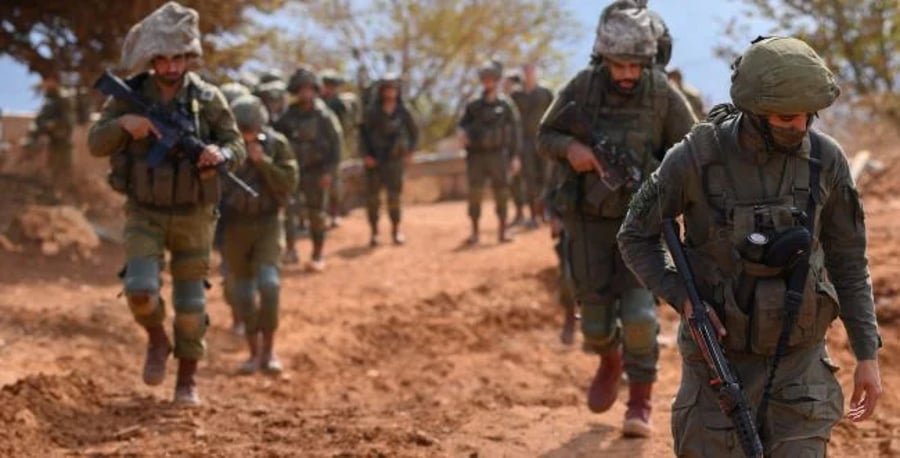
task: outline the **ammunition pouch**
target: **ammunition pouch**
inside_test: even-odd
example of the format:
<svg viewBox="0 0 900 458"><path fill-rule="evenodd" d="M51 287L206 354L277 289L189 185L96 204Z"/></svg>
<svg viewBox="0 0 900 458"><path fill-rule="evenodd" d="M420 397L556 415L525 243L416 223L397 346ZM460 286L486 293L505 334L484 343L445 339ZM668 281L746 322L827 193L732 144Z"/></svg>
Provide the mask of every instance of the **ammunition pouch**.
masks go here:
<svg viewBox="0 0 900 458"><path fill-rule="evenodd" d="M217 173L213 173L207 178L200 178L200 172L187 157L174 157L165 161L158 167L150 167L145 157L135 157L130 159L130 171L127 186L129 197L141 205L158 208L187 207L198 205L215 205L220 201L222 192L222 184Z"/></svg>

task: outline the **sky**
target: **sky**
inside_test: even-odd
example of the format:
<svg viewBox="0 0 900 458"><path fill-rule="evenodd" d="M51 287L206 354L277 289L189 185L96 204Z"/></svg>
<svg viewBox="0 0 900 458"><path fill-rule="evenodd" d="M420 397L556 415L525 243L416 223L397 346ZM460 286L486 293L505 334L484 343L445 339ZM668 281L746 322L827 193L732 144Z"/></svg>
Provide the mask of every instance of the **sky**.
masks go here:
<svg viewBox="0 0 900 458"><path fill-rule="evenodd" d="M681 69L687 82L701 90L708 102L728 101L729 64L713 56L713 48L726 21L740 12L740 3L736 0L650 0L650 7L660 13L666 22L674 39L674 50L671 65ZM6 57L0 57L0 109L7 112L24 112L37 110L41 99L33 90L39 79L36 75L29 74L26 68ZM582 39L573 45L569 67L573 73L588 62L594 36L594 31L600 10L610 2L603 0L564 0L567 6L574 11L583 28ZM766 31L763 24L751 24L746 42Z"/></svg>

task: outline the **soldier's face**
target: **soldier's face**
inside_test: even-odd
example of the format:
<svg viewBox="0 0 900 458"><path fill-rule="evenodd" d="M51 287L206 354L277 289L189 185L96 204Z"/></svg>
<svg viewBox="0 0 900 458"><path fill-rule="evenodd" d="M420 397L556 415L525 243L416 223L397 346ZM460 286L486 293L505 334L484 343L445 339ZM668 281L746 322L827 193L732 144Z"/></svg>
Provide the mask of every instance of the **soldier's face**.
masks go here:
<svg viewBox="0 0 900 458"><path fill-rule="evenodd" d="M182 55L176 56L158 56L153 59L152 64L153 69L159 80L165 84L174 85L181 82L186 71L187 65L187 56Z"/></svg>
<svg viewBox="0 0 900 458"><path fill-rule="evenodd" d="M398 96L398 90L395 86L391 85L385 85L381 90L382 100L387 101L393 101L397 100Z"/></svg>
<svg viewBox="0 0 900 458"><path fill-rule="evenodd" d="M638 83L641 77L641 73L644 65L640 62L614 59L609 57L604 57L613 82L621 88L627 90L633 89Z"/></svg>
<svg viewBox="0 0 900 458"><path fill-rule="evenodd" d="M485 92L492 92L496 90L498 82L498 79L492 75L486 74L481 77L481 83L483 88Z"/></svg>
<svg viewBox="0 0 900 458"><path fill-rule="evenodd" d="M809 115L805 113L800 114L790 114L786 115L780 114L774 114L768 115L768 121L771 126L776 128L787 129L798 131L806 131L808 125Z"/></svg>
<svg viewBox="0 0 900 458"><path fill-rule="evenodd" d="M297 96L299 100L305 104L311 103L315 99L316 95L316 91L314 87L309 85L303 85L298 91Z"/></svg>

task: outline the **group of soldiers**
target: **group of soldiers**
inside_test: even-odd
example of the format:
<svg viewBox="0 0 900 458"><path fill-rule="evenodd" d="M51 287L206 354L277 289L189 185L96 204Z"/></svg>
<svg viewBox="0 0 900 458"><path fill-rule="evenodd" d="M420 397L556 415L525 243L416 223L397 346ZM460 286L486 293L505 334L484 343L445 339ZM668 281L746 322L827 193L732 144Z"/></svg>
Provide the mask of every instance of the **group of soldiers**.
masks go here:
<svg viewBox="0 0 900 458"><path fill-rule="evenodd" d="M480 242L479 224L485 183L490 180L496 203L500 242L511 241L510 224L548 221L559 243L561 298L567 312L561 340L573 343L578 304L585 350L600 356L586 399L591 412L605 412L615 404L623 371L628 379L628 397L623 429L625 436L650 437L651 395L659 360L657 302L667 302L684 317L677 340L682 358L682 380L672 408L672 428L677 456L731 456L740 452L733 423L719 407L714 382L685 323L699 314L708 314L755 413L766 456L824 456L831 429L843 415L843 396L824 344L825 331L837 316L844 322L857 363L850 418L859 422L872 414L881 391L876 352L880 345L865 251L866 235L861 203L839 144L812 127L817 113L831 105L841 92L823 60L800 39L773 37L756 39L732 67L731 104L716 105L706 117L701 103L675 72L665 74L673 43L661 18L639 0L618 0L602 11L590 64L565 84L555 97L538 83L536 67L526 64L520 74L504 74L501 63L491 60L477 70L483 92L466 106L457 134L466 151L472 245ZM91 153L112 160L111 185L128 195L124 287L130 310L149 335L143 377L150 386L163 383L170 352L179 360L174 401L191 406L200 403L195 380L197 362L205 354L205 285L217 216L221 213L221 249L227 270L226 295L243 327L251 357L238 368L243 373L282 371L273 347L278 318L281 258L295 263L299 219L309 219L312 270L324 270L323 250L327 226L339 217L337 165L352 141L365 163L370 245L378 246L380 194L386 191L393 244L404 244L400 207L404 165L419 143L415 119L403 102L399 75L385 75L362 102L340 93L341 78L300 68L287 79L267 74L251 89L233 84L219 89L192 73L202 53L196 12L171 1L133 27L125 40L121 66L135 76L126 81L135 93L193 120L193 132L207 146L194 158L175 146L162 164L150 164L150 153L160 133L136 105L111 97L88 135ZM662 221L681 218L693 277L672 269L660 236ZM174 348L164 327L165 311L160 275L167 250L173 285ZM255 198L214 171L221 163L261 194ZM694 278L704 304L689 302L683 278ZM507 201L512 193L517 215L508 222ZM574 120L585 120L590 133L579 136ZM806 243L784 253L786 237Z"/></svg>

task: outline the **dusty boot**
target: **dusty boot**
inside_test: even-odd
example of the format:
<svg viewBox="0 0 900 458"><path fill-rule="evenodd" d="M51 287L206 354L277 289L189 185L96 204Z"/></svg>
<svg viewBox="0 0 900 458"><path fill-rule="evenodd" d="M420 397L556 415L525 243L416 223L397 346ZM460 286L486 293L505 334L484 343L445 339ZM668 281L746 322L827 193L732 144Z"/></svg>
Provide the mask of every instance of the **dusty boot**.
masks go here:
<svg viewBox="0 0 900 458"><path fill-rule="evenodd" d="M508 243L513 241L513 237L509 233L508 226L505 219L501 218L499 222L499 226L498 239L499 243Z"/></svg>
<svg viewBox="0 0 900 458"><path fill-rule="evenodd" d="M376 224L370 224L370 232L371 234L369 246L373 248L378 246L380 243L378 229Z"/></svg>
<svg viewBox="0 0 900 458"><path fill-rule="evenodd" d="M525 221L524 216L523 207L517 204L515 216L513 220L508 226L517 226L522 225Z"/></svg>
<svg viewBox="0 0 900 458"><path fill-rule="evenodd" d="M294 264L299 264L299 257L296 248L291 247L286 249L284 253L282 258L282 262L287 265Z"/></svg>
<svg viewBox="0 0 900 458"><path fill-rule="evenodd" d="M198 360L180 359L175 390L174 403L183 406L197 406L201 403L194 378L198 364Z"/></svg>
<svg viewBox="0 0 900 458"><path fill-rule="evenodd" d="M392 231L392 237L394 245L400 246L405 244L406 240L405 235L400 231L398 226L394 225Z"/></svg>
<svg viewBox="0 0 900 458"><path fill-rule="evenodd" d="M627 437L633 437L646 438L651 436L652 432L652 427L650 422L651 406L651 399L652 383L631 383L629 386L629 399L623 427L623 434Z"/></svg>
<svg viewBox="0 0 900 458"><path fill-rule="evenodd" d="M247 336L248 349L250 354L248 359L242 363L238 368L238 374L243 375L250 375L256 372L260 367L259 337L258 333L251 336Z"/></svg>
<svg viewBox="0 0 900 458"><path fill-rule="evenodd" d="M283 370L283 366L274 353L274 331L267 331L262 334L262 346L260 362L260 367L262 371L271 374L280 374Z"/></svg>
<svg viewBox="0 0 900 458"><path fill-rule="evenodd" d="M479 242L479 227L478 220L472 219L471 225L472 229L471 235L466 241L466 245L477 245Z"/></svg>
<svg viewBox="0 0 900 458"><path fill-rule="evenodd" d="M160 384L165 380L167 359L172 350L172 348L164 328L162 325L146 328L149 340L143 370L143 379L144 383L151 386L155 386Z"/></svg>
<svg viewBox="0 0 900 458"><path fill-rule="evenodd" d="M560 337L561 342L566 345L572 345L575 340L576 321L577 321L574 309L571 305L570 306L565 307L565 314L564 321Z"/></svg>
<svg viewBox="0 0 900 458"><path fill-rule="evenodd" d="M533 230L539 228L538 217L538 211L535 203L529 204L530 214L530 219L526 220L524 224L524 227L529 230Z"/></svg>
<svg viewBox="0 0 900 458"><path fill-rule="evenodd" d="M324 271L326 266L323 254L324 242L322 241L315 241L313 245L313 249L312 258L309 267L309 271L320 273Z"/></svg>
<svg viewBox="0 0 900 458"><path fill-rule="evenodd" d="M623 369L623 363L621 349L618 348L614 350L601 355L601 363L589 388L588 395L588 406L591 411L595 413L601 413L610 409L615 402L618 391L618 385Z"/></svg>

